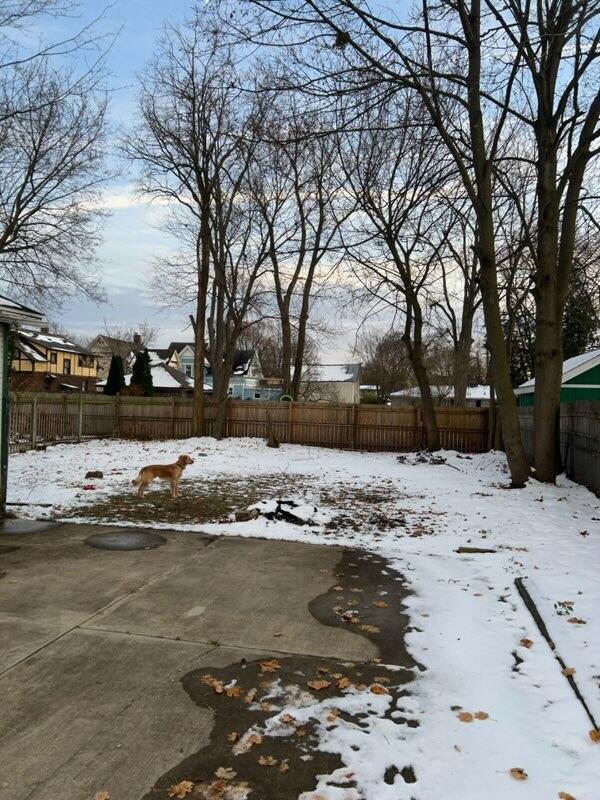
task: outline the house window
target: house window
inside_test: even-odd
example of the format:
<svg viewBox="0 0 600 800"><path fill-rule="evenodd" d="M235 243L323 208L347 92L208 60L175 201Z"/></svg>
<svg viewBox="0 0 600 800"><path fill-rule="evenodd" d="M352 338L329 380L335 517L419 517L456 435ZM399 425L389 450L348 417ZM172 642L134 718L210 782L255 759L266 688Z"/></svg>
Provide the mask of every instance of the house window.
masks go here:
<svg viewBox="0 0 600 800"><path fill-rule="evenodd" d="M88 382L87 380L83 380L81 384L81 391L83 392L87 392L88 388Z"/></svg>
<svg viewBox="0 0 600 800"><path fill-rule="evenodd" d="M63 372L66 376L71 374L71 359L69 358L70 359L65 358L63 362Z"/></svg>
<svg viewBox="0 0 600 800"><path fill-rule="evenodd" d="M254 397L256 399L260 399L260 392L256 391L255 390Z"/></svg>
<svg viewBox="0 0 600 800"><path fill-rule="evenodd" d="M192 365L190 364L185 364L184 371L186 376L191 377L192 375Z"/></svg>
<svg viewBox="0 0 600 800"><path fill-rule="evenodd" d="M233 392L233 387L230 386L228 389L228 396L232 396Z"/></svg>
<svg viewBox="0 0 600 800"><path fill-rule="evenodd" d="M57 353L52 351L51 351L49 355L49 362L52 364L56 364L57 362Z"/></svg>

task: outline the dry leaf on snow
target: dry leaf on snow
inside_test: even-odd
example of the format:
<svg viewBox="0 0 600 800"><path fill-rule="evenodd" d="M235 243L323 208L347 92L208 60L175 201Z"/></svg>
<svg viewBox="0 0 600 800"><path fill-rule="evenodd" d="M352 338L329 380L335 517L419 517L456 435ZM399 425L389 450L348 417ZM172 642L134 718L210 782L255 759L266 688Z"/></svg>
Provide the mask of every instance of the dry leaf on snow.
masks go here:
<svg viewBox="0 0 600 800"><path fill-rule="evenodd" d="M573 667L564 667L566 668L562 669L562 674L567 677L569 677L575 674L577 670Z"/></svg>
<svg viewBox="0 0 600 800"><path fill-rule="evenodd" d="M586 621L580 618L574 616L570 618L569 617L568 622L574 624L586 624Z"/></svg>
<svg viewBox="0 0 600 800"><path fill-rule="evenodd" d="M281 665L277 659L272 659L259 662L259 667L260 665L261 672L273 672L281 668Z"/></svg>
<svg viewBox="0 0 600 800"><path fill-rule="evenodd" d="M288 713L284 713L280 718L281 721L286 724L291 724L295 722L296 718L292 715Z"/></svg>
<svg viewBox="0 0 600 800"><path fill-rule="evenodd" d="M236 777L237 774L238 773L231 768L227 767L219 767L214 773L216 777L225 780L231 780Z"/></svg>
<svg viewBox="0 0 600 800"><path fill-rule="evenodd" d="M187 780L183 780L177 784L171 785L169 793L169 797L174 798L181 800L191 793L194 787L194 783Z"/></svg>
<svg viewBox="0 0 600 800"><path fill-rule="evenodd" d="M470 712L462 711L458 713L457 718L462 722L468 722L468 723L472 722L474 718L472 713Z"/></svg>
<svg viewBox="0 0 600 800"><path fill-rule="evenodd" d="M589 732L589 736L593 743L600 743L600 729L591 729Z"/></svg>
<svg viewBox="0 0 600 800"><path fill-rule="evenodd" d="M523 638L520 640L520 644L524 647L528 649L532 647L534 643L531 639L527 638Z"/></svg>
<svg viewBox="0 0 600 800"><path fill-rule="evenodd" d="M511 768L510 773L515 780L527 780L528 776L525 770L519 767Z"/></svg>
<svg viewBox="0 0 600 800"><path fill-rule="evenodd" d="M558 796L560 800L577 800L574 796L567 792L561 791Z"/></svg>
<svg viewBox="0 0 600 800"><path fill-rule="evenodd" d="M489 714L487 712L479 711L474 713L474 717L479 720L485 720L489 718Z"/></svg>
<svg viewBox="0 0 600 800"><path fill-rule="evenodd" d="M317 679L312 681L308 681L307 684L309 687L314 689L318 691L326 688L330 686L332 682L322 679Z"/></svg>

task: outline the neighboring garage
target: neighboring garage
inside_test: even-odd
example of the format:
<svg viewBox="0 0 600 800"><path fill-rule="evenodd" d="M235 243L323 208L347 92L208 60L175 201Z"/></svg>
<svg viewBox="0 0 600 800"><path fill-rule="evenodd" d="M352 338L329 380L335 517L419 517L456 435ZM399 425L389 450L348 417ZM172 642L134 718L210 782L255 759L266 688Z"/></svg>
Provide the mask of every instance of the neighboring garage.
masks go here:
<svg viewBox="0 0 600 800"><path fill-rule="evenodd" d="M11 341L10 332L18 325L39 326L43 321L42 314L7 298L0 296L0 385L2 402L0 420L0 514L4 514L6 491L9 429L10 425L9 418L8 389L11 358Z"/></svg>
<svg viewBox="0 0 600 800"><path fill-rule="evenodd" d="M564 361L560 401L566 403L588 400L600 400L600 349L595 349ZM515 389L519 406L534 406L535 379L531 379Z"/></svg>

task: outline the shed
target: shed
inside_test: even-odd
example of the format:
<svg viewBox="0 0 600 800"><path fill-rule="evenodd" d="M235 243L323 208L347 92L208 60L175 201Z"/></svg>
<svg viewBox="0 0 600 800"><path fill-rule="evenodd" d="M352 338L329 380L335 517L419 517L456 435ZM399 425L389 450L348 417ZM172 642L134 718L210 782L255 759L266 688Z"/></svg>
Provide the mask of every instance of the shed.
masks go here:
<svg viewBox="0 0 600 800"><path fill-rule="evenodd" d="M564 362L560 398L560 403L573 402L585 400L600 400L600 349L595 349L571 358ZM519 406L534 406L535 378L532 378L515 389Z"/></svg>
<svg viewBox="0 0 600 800"><path fill-rule="evenodd" d="M0 437L0 513L3 514L5 509L8 462L8 451L10 427L8 388L9 384L9 373L11 362L11 330L20 325L41 325L44 321L41 312L36 311L8 298L0 296L0 382L1 392Z"/></svg>

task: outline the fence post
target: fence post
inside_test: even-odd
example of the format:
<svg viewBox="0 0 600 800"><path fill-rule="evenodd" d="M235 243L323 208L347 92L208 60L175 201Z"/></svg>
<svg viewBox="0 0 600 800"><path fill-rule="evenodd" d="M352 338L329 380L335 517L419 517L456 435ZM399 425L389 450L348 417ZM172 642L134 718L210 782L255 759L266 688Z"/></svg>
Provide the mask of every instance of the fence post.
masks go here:
<svg viewBox="0 0 600 800"><path fill-rule="evenodd" d="M348 443L349 449L354 450L355 444L356 412L357 408L356 404L352 404L352 406L348 409L349 413L348 428Z"/></svg>
<svg viewBox="0 0 600 800"><path fill-rule="evenodd" d="M37 395L34 395L32 402L32 426L31 439L33 448L35 448L37 441Z"/></svg>
<svg viewBox="0 0 600 800"><path fill-rule="evenodd" d="M171 438L174 439L175 437L175 421L176 403L176 399L173 395L171 406Z"/></svg>
<svg viewBox="0 0 600 800"><path fill-rule="evenodd" d="M84 396L82 392L79 397L78 420L78 442L81 442L83 437L83 404Z"/></svg>
<svg viewBox="0 0 600 800"><path fill-rule="evenodd" d="M114 395L114 415L113 436L119 436L120 414L120 395Z"/></svg>
<svg viewBox="0 0 600 800"><path fill-rule="evenodd" d="M288 442L291 443L293 442L293 409L294 401L290 399L289 403L288 420Z"/></svg>

